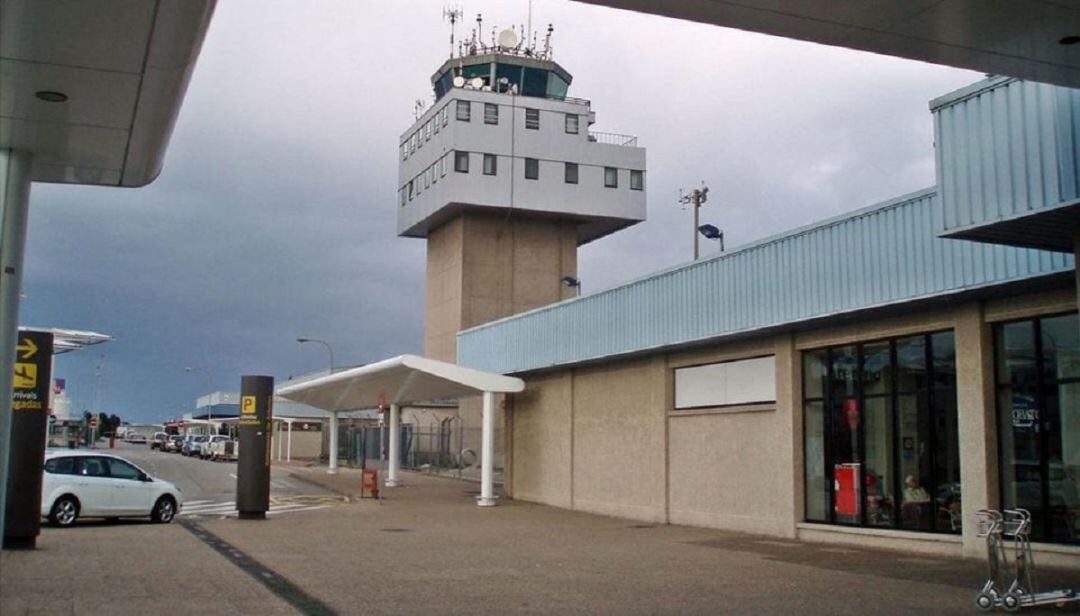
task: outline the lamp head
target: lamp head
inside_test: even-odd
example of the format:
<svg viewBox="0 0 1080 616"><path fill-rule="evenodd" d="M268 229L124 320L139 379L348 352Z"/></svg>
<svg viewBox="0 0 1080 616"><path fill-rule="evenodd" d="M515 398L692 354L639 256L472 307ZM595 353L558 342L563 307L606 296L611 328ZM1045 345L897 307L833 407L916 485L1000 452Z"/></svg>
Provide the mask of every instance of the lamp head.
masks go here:
<svg viewBox="0 0 1080 616"><path fill-rule="evenodd" d="M698 232L708 239L716 240L722 237L722 233L716 226L709 224L704 224L698 227Z"/></svg>

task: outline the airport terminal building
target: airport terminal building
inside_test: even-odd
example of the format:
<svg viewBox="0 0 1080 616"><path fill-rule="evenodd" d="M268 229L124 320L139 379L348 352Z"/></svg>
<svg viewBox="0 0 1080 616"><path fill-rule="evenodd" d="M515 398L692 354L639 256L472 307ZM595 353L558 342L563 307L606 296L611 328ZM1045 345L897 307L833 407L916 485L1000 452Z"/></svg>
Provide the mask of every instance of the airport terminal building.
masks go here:
<svg viewBox="0 0 1080 616"><path fill-rule="evenodd" d="M818 541L844 542L979 557L986 549L971 524L977 508L1022 506L1035 513L1034 539L1043 562L1080 563L1080 347L1072 222L1080 193L1080 95L1075 90L1006 78L991 78L933 101L938 186L586 296L570 299L467 329L456 336L459 365L523 377L527 389L506 399L506 493L513 498L650 522L694 525Z"/></svg>

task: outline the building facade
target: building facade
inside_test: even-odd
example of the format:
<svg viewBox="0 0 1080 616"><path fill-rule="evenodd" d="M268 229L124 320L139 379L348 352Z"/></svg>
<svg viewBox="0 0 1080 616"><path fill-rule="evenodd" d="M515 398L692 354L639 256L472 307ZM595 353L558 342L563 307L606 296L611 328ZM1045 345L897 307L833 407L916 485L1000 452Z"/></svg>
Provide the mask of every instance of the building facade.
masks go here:
<svg viewBox="0 0 1080 616"><path fill-rule="evenodd" d="M1070 202L1069 181L1079 168L1067 148L1080 107L1072 92L1013 80L991 79L949 96L947 105L972 104L981 96L1048 102L1011 115L998 110L996 132L975 121L952 123L936 100L939 186L596 293L469 329L458 335L458 358L461 365L522 376L528 388L507 403L508 491L513 497L586 511L648 521L704 526L820 541L853 543L983 557L986 544L974 534L973 513L978 509L1022 506L1032 511L1041 560L1080 566L1080 350L1074 258L1066 252L950 238L957 200L1003 205L1022 200L1035 185L1058 187L1059 194L1039 193L1045 200ZM1003 143L1026 144L981 164L973 163Z"/></svg>

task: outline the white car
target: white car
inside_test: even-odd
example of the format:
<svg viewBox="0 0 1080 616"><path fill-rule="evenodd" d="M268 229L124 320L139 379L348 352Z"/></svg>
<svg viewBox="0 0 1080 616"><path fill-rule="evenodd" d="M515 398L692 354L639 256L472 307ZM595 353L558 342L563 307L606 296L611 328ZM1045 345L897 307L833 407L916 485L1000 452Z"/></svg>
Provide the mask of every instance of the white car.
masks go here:
<svg viewBox="0 0 1080 616"><path fill-rule="evenodd" d="M182 492L171 483L152 477L129 461L116 456L87 451L51 450L46 452L42 492L41 513L53 526L70 527L79 517L101 517L108 518L149 516L153 522L171 523L183 504Z"/></svg>

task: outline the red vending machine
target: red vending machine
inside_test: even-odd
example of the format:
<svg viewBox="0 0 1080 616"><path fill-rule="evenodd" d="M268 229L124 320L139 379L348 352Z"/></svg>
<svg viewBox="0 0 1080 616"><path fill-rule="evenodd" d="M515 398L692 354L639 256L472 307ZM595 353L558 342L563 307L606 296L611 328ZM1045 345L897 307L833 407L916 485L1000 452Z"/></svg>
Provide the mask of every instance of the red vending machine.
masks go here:
<svg viewBox="0 0 1080 616"><path fill-rule="evenodd" d="M859 522L861 499L861 463L842 463L834 465L834 508L838 521L845 522Z"/></svg>

